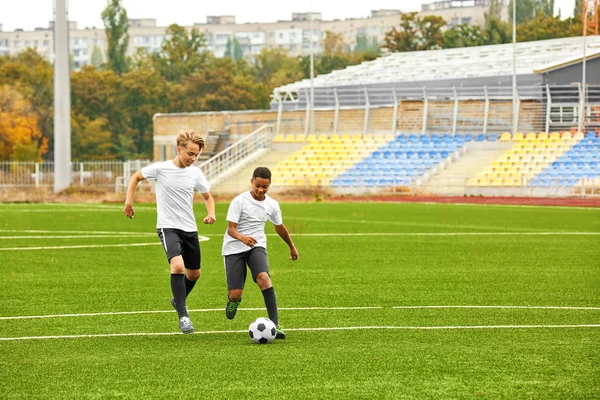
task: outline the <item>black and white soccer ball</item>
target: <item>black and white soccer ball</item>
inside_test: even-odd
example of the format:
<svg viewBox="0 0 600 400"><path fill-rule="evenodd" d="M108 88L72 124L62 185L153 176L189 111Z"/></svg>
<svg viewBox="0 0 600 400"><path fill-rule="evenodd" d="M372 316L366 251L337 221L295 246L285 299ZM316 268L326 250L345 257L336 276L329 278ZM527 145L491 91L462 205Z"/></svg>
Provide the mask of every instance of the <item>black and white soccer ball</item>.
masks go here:
<svg viewBox="0 0 600 400"><path fill-rule="evenodd" d="M275 339L276 333L276 327L274 323L269 319L264 317L259 317L253 321L249 326L248 331L250 337L253 343L260 344L266 344L271 343Z"/></svg>

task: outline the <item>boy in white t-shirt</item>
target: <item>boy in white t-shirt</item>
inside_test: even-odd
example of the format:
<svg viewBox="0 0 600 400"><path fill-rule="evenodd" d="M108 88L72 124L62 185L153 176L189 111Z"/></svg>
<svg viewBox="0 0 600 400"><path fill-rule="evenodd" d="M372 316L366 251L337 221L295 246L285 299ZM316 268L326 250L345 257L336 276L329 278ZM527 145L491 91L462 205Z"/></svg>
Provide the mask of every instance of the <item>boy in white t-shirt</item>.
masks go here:
<svg viewBox="0 0 600 400"><path fill-rule="evenodd" d="M199 191L204 199L207 215L202 221L206 224L213 224L215 220L215 207L214 200L209 192L210 184L199 168L193 165L205 145L202 137L193 130L183 130L177 134L177 156L172 160L155 163L143 168L132 176L128 188L124 211L125 215L130 218L134 217L133 199L138 183L143 180L155 181L157 212L157 233L170 264L172 297L171 304L178 313L179 327L183 333L194 333L194 328L190 320L185 300L200 276L201 255L196 222L193 210L193 203L195 190Z"/></svg>
<svg viewBox="0 0 600 400"><path fill-rule="evenodd" d="M222 252L224 257L228 291L228 301L225 312L228 319L234 318L241 300L246 278L247 271L246 266L250 269L252 277L262 292L269 317L275 324L277 328L276 339L285 339L285 333L279 324L277 304L274 290L270 278L266 247L267 242L264 228L267 220L272 222L277 233L287 244L290 249L290 260L298 260L298 253L287 229L283 224L281 212L278 202L266 195L271 183L271 171L265 167L259 167L254 170L251 181L252 189L235 197L229 207L227 215L228 228L225 234Z"/></svg>

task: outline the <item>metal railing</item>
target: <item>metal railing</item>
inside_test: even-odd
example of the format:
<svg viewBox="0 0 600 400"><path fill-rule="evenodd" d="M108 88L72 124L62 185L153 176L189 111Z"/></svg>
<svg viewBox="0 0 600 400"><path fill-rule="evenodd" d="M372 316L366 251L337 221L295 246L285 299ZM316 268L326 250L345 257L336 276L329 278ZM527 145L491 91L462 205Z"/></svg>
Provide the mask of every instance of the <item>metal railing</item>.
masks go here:
<svg viewBox="0 0 600 400"><path fill-rule="evenodd" d="M0 188L9 188L32 187L36 188L51 187L54 185L54 162L48 161L41 162L25 161L0 161ZM73 185L96 187L97 188L114 188L117 180L125 176L130 176L127 172L128 166L131 162L125 162L114 160L96 161L71 162L71 179ZM151 161L147 160L139 160L134 162L142 166L146 165Z"/></svg>
<svg viewBox="0 0 600 400"><path fill-rule="evenodd" d="M260 156L262 153L271 148L273 140L273 125L265 125L218 153L198 166L212 185L232 173L236 171L243 165Z"/></svg>
<svg viewBox="0 0 600 400"><path fill-rule="evenodd" d="M585 92L580 84L568 85L542 85L517 87L515 100L516 106L513 112L513 89L508 86L489 87L485 86L475 87L372 87L314 88L314 103L308 89L302 89L290 100L285 101L277 97L272 105L277 111L276 133L394 132L399 131L424 134L437 132L452 133L497 133L514 130L513 119L517 121L516 130L524 132L536 131L568 130L572 128L583 131L600 129L600 85L587 85ZM298 122L293 125L283 123L294 118Z"/></svg>

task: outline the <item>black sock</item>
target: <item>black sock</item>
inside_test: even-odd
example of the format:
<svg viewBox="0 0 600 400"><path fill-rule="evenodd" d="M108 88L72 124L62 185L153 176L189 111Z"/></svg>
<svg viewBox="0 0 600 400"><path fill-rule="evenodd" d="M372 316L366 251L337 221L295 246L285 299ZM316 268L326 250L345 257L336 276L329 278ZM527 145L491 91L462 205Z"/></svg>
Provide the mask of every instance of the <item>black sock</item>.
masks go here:
<svg viewBox="0 0 600 400"><path fill-rule="evenodd" d="M186 275L184 279L185 283L186 293L186 297L187 297L194 287L197 281L198 280L194 280L194 281L188 279Z"/></svg>
<svg viewBox="0 0 600 400"><path fill-rule="evenodd" d="M278 327L278 312L276 298L275 293L273 287L271 287L262 291L262 292L269 317L275 324Z"/></svg>
<svg viewBox="0 0 600 400"><path fill-rule="evenodd" d="M173 295L176 305L179 317L185 316L189 316L187 312L186 305L186 287L184 279L184 274L171 274L170 282Z"/></svg>

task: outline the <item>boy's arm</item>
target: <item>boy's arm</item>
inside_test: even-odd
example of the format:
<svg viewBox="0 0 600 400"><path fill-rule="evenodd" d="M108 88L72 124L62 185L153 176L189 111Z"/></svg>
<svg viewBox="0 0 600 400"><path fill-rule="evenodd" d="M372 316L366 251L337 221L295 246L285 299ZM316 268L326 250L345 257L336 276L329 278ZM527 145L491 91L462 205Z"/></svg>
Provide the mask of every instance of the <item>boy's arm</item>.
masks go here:
<svg viewBox="0 0 600 400"><path fill-rule="evenodd" d="M290 249L290 260L297 260L298 258L298 254L297 250L285 225L281 224L282 225L274 225L275 230L278 235L287 243Z"/></svg>
<svg viewBox="0 0 600 400"><path fill-rule="evenodd" d="M145 179L140 171L137 171L131 178L128 186L124 209L123 211L125 215L131 219L133 219L134 215L133 200L136 189L140 181Z"/></svg>
<svg viewBox="0 0 600 400"><path fill-rule="evenodd" d="M214 200L212 196L209 192L205 193L202 193L204 200L207 212L207 216L202 220L206 224L213 224L216 220L215 209L215 205Z"/></svg>
<svg viewBox="0 0 600 400"><path fill-rule="evenodd" d="M253 248L256 244L257 242L255 238L241 234L237 229L237 223L229 221L228 222L228 227L227 231L228 235L235 239L239 240L249 247Z"/></svg>

